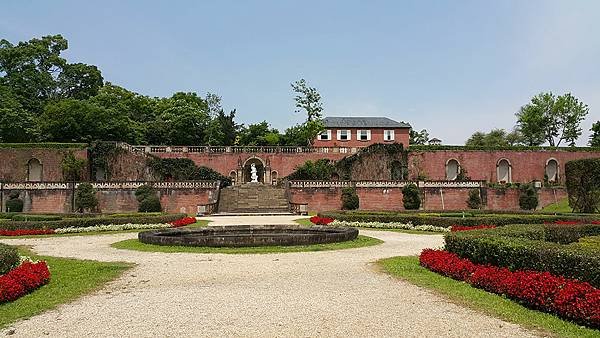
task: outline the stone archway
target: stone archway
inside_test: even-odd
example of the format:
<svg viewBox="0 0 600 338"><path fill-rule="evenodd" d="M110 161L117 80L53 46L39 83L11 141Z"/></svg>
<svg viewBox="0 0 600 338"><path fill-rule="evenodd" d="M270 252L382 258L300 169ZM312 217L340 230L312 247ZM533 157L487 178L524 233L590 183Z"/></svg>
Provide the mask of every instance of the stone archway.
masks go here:
<svg viewBox="0 0 600 338"><path fill-rule="evenodd" d="M258 181L260 183L270 182L271 178L271 174L270 169L260 157L253 156L245 160L242 166L242 183L247 183L251 182L251 167L253 163L257 169Z"/></svg>
<svg viewBox="0 0 600 338"><path fill-rule="evenodd" d="M33 158L28 161L27 167L27 171L28 181L33 182L37 182L42 181L43 177L43 167L41 163L38 159L34 158Z"/></svg>

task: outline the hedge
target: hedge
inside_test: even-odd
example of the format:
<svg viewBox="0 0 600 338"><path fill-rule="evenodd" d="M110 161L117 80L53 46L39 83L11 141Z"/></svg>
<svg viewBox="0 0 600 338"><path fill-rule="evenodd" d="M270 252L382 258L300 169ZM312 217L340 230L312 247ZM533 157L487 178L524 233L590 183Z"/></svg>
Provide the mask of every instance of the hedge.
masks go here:
<svg viewBox="0 0 600 338"><path fill-rule="evenodd" d="M546 271L553 274L588 282L596 287L600 287L600 251L597 247L580 245L576 243L565 245L544 240L547 235L549 227L541 225L510 225L502 228L449 233L445 237L445 250L452 252L477 264L489 264L514 270L525 270ZM595 229L587 233L600 233L600 226L587 226ZM571 226L572 232L580 231L579 226Z"/></svg>
<svg viewBox="0 0 600 338"><path fill-rule="evenodd" d="M0 222L0 229L7 230L45 229L52 229L72 227L87 227L100 225L133 223L138 224L168 223L182 218L188 215L179 212L178 214L162 214L155 216L142 216L116 217L104 216L88 218L83 217L79 218L65 219L54 221L8 221Z"/></svg>
<svg viewBox="0 0 600 338"><path fill-rule="evenodd" d="M0 148L17 149L74 149L72 148L80 149L84 149L87 145L84 143L0 143Z"/></svg>
<svg viewBox="0 0 600 338"><path fill-rule="evenodd" d="M501 226L513 224L534 224L553 223L557 221L575 221L584 223L599 219L600 216L571 216L555 215L523 214L503 215L503 214L483 216L461 217L456 214L450 217L442 216L433 216L410 213L371 212L367 213L361 212L352 212L334 211L332 212L321 212L318 216L333 218L340 221L359 222L386 222L411 223L414 225L431 225L443 227L449 227L453 225L471 226L482 225L492 225Z"/></svg>
<svg viewBox="0 0 600 338"><path fill-rule="evenodd" d="M569 206L577 211L584 212L591 212L600 211L600 158L588 159L575 160L567 162L565 166L566 185L569 199Z"/></svg>
<svg viewBox="0 0 600 338"><path fill-rule="evenodd" d="M0 275L3 275L8 272L19 264L20 258L16 248L0 243Z"/></svg>

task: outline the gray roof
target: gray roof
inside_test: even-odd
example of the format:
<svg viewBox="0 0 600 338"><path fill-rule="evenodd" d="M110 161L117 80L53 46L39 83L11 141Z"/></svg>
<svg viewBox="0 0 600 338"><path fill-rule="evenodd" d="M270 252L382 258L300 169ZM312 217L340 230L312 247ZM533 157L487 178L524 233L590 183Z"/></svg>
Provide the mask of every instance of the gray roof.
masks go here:
<svg viewBox="0 0 600 338"><path fill-rule="evenodd" d="M384 117L325 117L323 121L326 128L411 128L411 126L404 122L398 122L388 118Z"/></svg>

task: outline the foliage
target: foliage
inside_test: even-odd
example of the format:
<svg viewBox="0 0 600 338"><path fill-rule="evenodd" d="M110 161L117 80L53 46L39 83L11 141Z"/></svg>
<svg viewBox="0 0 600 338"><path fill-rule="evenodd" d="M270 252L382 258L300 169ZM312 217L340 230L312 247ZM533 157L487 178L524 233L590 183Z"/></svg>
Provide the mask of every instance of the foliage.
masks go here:
<svg viewBox="0 0 600 338"><path fill-rule="evenodd" d="M569 198L569 206L576 212L592 213L600 210L600 159L581 159L567 162L565 166L566 181L566 185Z"/></svg>
<svg viewBox="0 0 600 338"><path fill-rule="evenodd" d="M598 121L593 124L591 130L590 128L591 133L590 137L589 144L592 147L600 147L600 121Z"/></svg>
<svg viewBox="0 0 600 338"><path fill-rule="evenodd" d="M103 171L105 175L109 175L111 171L110 166L111 160L126 150L119 147L113 142L93 142L88 149L92 172L92 177L96 178L96 172L99 170ZM104 177L107 179L110 177Z"/></svg>
<svg viewBox="0 0 600 338"><path fill-rule="evenodd" d="M467 146L445 145L414 145L406 149L410 152L419 152L426 151L430 152L437 151L450 151L448 150L469 152L492 151L508 150L513 151L542 151L547 150L551 151L578 152L595 152L599 149L588 147L561 147L539 146L499 146L483 147Z"/></svg>
<svg viewBox="0 0 600 338"><path fill-rule="evenodd" d="M560 96L556 96L550 92L546 92L533 97L530 103L522 107L516 115L518 119L518 127L525 139L528 145L535 146L547 142L553 147L558 146L564 141L573 146L582 132L580 124L589 112L589 107L569 93Z"/></svg>
<svg viewBox="0 0 600 338"><path fill-rule="evenodd" d="M19 264L20 258L16 248L5 244L0 243L0 276L3 275L14 268Z"/></svg>
<svg viewBox="0 0 600 338"><path fill-rule="evenodd" d="M533 184L529 183L530 184L523 184L520 186L519 205L522 210L535 210L538 206L539 203L538 192Z"/></svg>
<svg viewBox="0 0 600 338"><path fill-rule="evenodd" d="M412 129L410 130L409 139L409 144L412 145L425 145L428 143L429 139L429 134L427 130L423 128L420 132Z"/></svg>
<svg viewBox="0 0 600 338"><path fill-rule="evenodd" d="M347 187L342 190L341 200L342 198L342 209L347 210L355 210L359 208L359 196L358 196L355 188L351 187Z"/></svg>
<svg viewBox="0 0 600 338"><path fill-rule="evenodd" d="M41 221L4 221L0 222L0 229L7 230L51 229L75 227L88 227L101 225L134 223L137 224L146 224L169 223L187 216L184 214L176 213L178 214L144 214L117 216L107 215L87 215L87 217L81 217L81 215L69 215L69 217L61 220Z"/></svg>
<svg viewBox="0 0 600 338"><path fill-rule="evenodd" d="M0 80L0 142L30 142L37 139L37 134L35 118L33 114L24 109L16 96L8 86L3 85Z"/></svg>
<svg viewBox="0 0 600 338"><path fill-rule="evenodd" d="M0 148L3 149L84 149L87 145L84 143L65 143L48 142L44 143L0 143Z"/></svg>
<svg viewBox="0 0 600 338"><path fill-rule="evenodd" d="M403 187L402 191L403 197L402 199L404 208L408 210L414 210L419 209L421 205L421 201L420 192L417 186L413 183L409 183Z"/></svg>
<svg viewBox="0 0 600 338"><path fill-rule="evenodd" d="M420 264L430 270L467 283L490 292L501 294L521 302L531 308L557 314L562 317L571 320L593 327L600 327L600 318L597 314L600 291L589 284L577 280L564 278L544 271L514 271L494 266L475 264L468 259L459 258L456 254L441 250L425 249L420 256Z"/></svg>
<svg viewBox="0 0 600 338"><path fill-rule="evenodd" d="M324 130L324 125L322 121L322 113L323 109L321 100L321 96L317 89L309 86L305 80L302 79L291 84L293 91L297 94L294 98L297 113L303 111L306 113L307 117L306 121L302 124L291 128L286 131L290 139L286 140L290 143L294 142L299 145L312 145L317 135ZM292 139L292 134L293 133L296 138Z"/></svg>
<svg viewBox="0 0 600 338"><path fill-rule="evenodd" d="M297 167L294 172L287 176L286 179L291 180L331 180L332 175L335 171L335 165L328 159L319 159L315 161L308 160L300 166Z"/></svg>
<svg viewBox="0 0 600 338"><path fill-rule="evenodd" d="M512 270L526 270L547 271L553 274L588 282L596 287L600 286L600 257L598 251L576 245L566 245L545 241L545 230L543 225L511 225L496 229L455 232L445 235L445 250L452 252L463 258L467 258L477 264L489 264L501 267L506 267ZM600 232L600 226L596 226L596 231Z"/></svg>
<svg viewBox="0 0 600 338"><path fill-rule="evenodd" d="M20 195L18 191L11 191L9 195L8 194L8 199L5 203L6 210L9 212L13 212L18 213L23 211L24 204L23 200L19 198L19 194Z"/></svg>
<svg viewBox="0 0 600 338"><path fill-rule="evenodd" d="M221 181L221 187L225 187L231 185L231 179L221 174L210 168L203 166L198 167L191 159L185 158L167 158L151 157L148 161L148 165L152 170L158 180L174 180L178 181L191 180L198 180Z"/></svg>
<svg viewBox="0 0 600 338"><path fill-rule="evenodd" d="M392 229L411 230L415 231L438 232L447 232L451 230L446 227L442 227L430 225L413 225L410 223L386 222L352 222L335 220L331 224L332 226L349 227L365 228L386 229Z"/></svg>
<svg viewBox="0 0 600 338"><path fill-rule="evenodd" d="M14 301L40 287L48 283L50 279L50 272L46 263L42 261L34 262L27 260L4 275L0 275L0 304Z"/></svg>
<svg viewBox="0 0 600 338"><path fill-rule="evenodd" d="M519 145L523 143L523 137L519 131L515 130L509 133L508 133L503 129L494 129L488 133L480 132L481 131L476 132L465 142L465 146L470 147L504 147L515 146Z"/></svg>
<svg viewBox="0 0 600 338"><path fill-rule="evenodd" d="M237 140L237 145L244 146L277 146L280 142L280 136L279 132L275 129L270 127L269 123L266 121L255 124L251 124L247 126L242 126L239 132Z"/></svg>
<svg viewBox="0 0 600 338"><path fill-rule="evenodd" d="M470 209L480 209L482 204L482 202L479 189L472 189L469 191L469 195L467 200L467 204Z"/></svg>
<svg viewBox="0 0 600 338"><path fill-rule="evenodd" d="M63 176L64 180L73 182L81 180L82 174L86 163L85 159L79 159L74 156L73 152L68 152L63 159L61 163L61 167L63 172Z"/></svg>
<svg viewBox="0 0 600 338"><path fill-rule="evenodd" d="M75 198L75 209L79 212L94 211L97 209L98 203L95 190L90 183L80 183L76 189Z"/></svg>
<svg viewBox="0 0 600 338"><path fill-rule="evenodd" d="M138 212L161 212L162 208L159 197L158 197L156 192L153 188L148 185L142 185L136 189L135 194L136 198L138 201Z"/></svg>

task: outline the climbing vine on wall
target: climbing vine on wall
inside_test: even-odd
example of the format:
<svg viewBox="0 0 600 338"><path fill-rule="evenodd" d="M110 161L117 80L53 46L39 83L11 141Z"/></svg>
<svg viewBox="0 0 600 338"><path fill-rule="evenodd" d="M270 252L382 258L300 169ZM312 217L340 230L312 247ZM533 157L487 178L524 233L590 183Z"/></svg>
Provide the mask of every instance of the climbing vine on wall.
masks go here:
<svg viewBox="0 0 600 338"><path fill-rule="evenodd" d="M116 142L99 142L91 143L88 149L88 153L91 165L92 177L96 177L96 172L101 169L106 175L105 179L109 178L111 170L110 169L110 161L127 150L117 146Z"/></svg>
<svg viewBox="0 0 600 338"><path fill-rule="evenodd" d="M149 156L147 164L152 170L157 180L173 180L177 181L194 180L217 180L221 181L221 187L225 187L231 185L231 179L221 174L210 168L202 166L197 166L191 159L185 158L161 158L154 156Z"/></svg>

